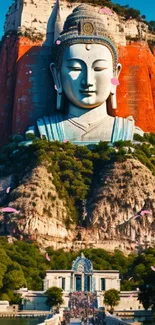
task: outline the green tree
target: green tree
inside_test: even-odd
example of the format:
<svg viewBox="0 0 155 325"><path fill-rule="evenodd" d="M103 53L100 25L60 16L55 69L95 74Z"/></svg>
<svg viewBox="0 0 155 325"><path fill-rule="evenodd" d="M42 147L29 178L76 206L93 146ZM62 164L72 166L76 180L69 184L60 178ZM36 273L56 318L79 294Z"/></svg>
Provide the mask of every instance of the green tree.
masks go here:
<svg viewBox="0 0 155 325"><path fill-rule="evenodd" d="M148 27L149 25L149 30L151 31L155 31L155 21L150 21Z"/></svg>
<svg viewBox="0 0 155 325"><path fill-rule="evenodd" d="M26 281L23 273L21 269L21 271L17 270L13 270L11 271L6 274L5 273L3 284L4 282L4 286L5 290L6 288L10 289L14 289L16 290L26 285Z"/></svg>
<svg viewBox="0 0 155 325"><path fill-rule="evenodd" d="M0 295L0 300L5 301L10 301L10 299L8 295L9 294L3 293L1 294Z"/></svg>
<svg viewBox="0 0 155 325"><path fill-rule="evenodd" d="M152 300L153 293L152 292L152 287L149 286L149 285L145 285L140 287L140 291L138 296L138 300L142 303L145 310L149 310L147 309L152 305L153 301Z"/></svg>
<svg viewBox="0 0 155 325"><path fill-rule="evenodd" d="M134 272L135 278L136 280L140 280L142 277L144 273L145 275L145 265L143 263L139 263L136 267L135 265Z"/></svg>
<svg viewBox="0 0 155 325"><path fill-rule="evenodd" d="M11 261L9 257L8 257L6 252L5 249L4 249L0 247L0 263L4 265L6 265Z"/></svg>
<svg viewBox="0 0 155 325"><path fill-rule="evenodd" d="M126 12L126 17L127 19L131 17L136 19L140 17L140 11L133 8L128 8Z"/></svg>
<svg viewBox="0 0 155 325"><path fill-rule="evenodd" d="M20 305L22 302L22 295L18 293L14 292L12 292L12 294L10 298L10 304L16 304Z"/></svg>
<svg viewBox="0 0 155 325"><path fill-rule="evenodd" d="M47 304L51 307L58 306L62 304L63 302L62 293L62 289L55 286L54 286L50 288L46 291L47 299Z"/></svg>
<svg viewBox="0 0 155 325"><path fill-rule="evenodd" d="M9 301L12 306L12 304L16 304L20 305L22 302L22 295L18 293L11 290L9 290L5 293L8 295Z"/></svg>
<svg viewBox="0 0 155 325"><path fill-rule="evenodd" d="M106 291L104 295L104 304L109 306L111 307L111 311L113 311L114 307L115 306L119 304L120 298L120 291L119 291L115 289L110 289Z"/></svg>
<svg viewBox="0 0 155 325"><path fill-rule="evenodd" d="M1 263L0 264L0 290L3 286L3 278L6 271L7 270L7 266Z"/></svg>

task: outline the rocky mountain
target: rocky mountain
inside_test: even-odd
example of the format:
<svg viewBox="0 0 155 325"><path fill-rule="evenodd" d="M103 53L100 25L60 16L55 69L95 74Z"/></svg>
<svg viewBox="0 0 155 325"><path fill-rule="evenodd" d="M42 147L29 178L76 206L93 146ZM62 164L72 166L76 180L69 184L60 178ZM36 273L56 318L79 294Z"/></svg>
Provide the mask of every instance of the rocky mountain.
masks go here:
<svg viewBox="0 0 155 325"><path fill-rule="evenodd" d="M112 251L117 248L127 253L134 251L143 249L149 246L154 246L155 242L155 177L150 170L146 167L138 160L131 156L123 161L113 161L104 164L99 173L95 174L91 189L83 204L83 213L81 213L79 220L75 221L69 212L67 199L61 198L55 186L55 181L47 163L37 165L32 168L23 166L22 172L19 173L15 168L11 170L12 167L8 167L8 175L0 178L1 192L0 190L1 207L8 206L16 209L20 213L5 213L1 214L0 225L1 236L3 234L26 240L33 240L38 242L41 247L53 246L55 249L62 248L66 250L72 249L76 250L88 247L100 247ZM11 187L9 193L6 193L8 187ZM142 211L148 211L143 215L141 215Z"/></svg>
<svg viewBox="0 0 155 325"><path fill-rule="evenodd" d="M64 202L60 200L55 188L52 182L52 176L50 176L46 168L42 166L38 166L31 171L27 171L24 176L18 187L13 190L10 194L9 205L21 212L12 218L11 215L7 225L7 231L23 238L28 238L33 240L37 240L42 243L43 240L56 243L61 240L65 242L65 238L72 237L70 233L66 228L65 222L67 214L66 208Z"/></svg>

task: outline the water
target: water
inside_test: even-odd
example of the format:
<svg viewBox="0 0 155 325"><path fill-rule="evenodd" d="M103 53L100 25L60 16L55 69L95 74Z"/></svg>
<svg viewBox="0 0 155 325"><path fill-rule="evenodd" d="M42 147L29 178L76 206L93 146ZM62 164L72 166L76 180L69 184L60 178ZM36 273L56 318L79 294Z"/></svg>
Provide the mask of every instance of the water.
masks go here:
<svg viewBox="0 0 155 325"><path fill-rule="evenodd" d="M40 318L19 318L21 319L17 318L0 318L0 325L38 325L38 324L43 322L46 319L44 318L38 317Z"/></svg>
<svg viewBox="0 0 155 325"><path fill-rule="evenodd" d="M139 322L143 325L154 325L152 320L152 323L150 320L149 322L145 321L145 322L141 320L137 319L122 319L125 321L131 324L132 325L133 322Z"/></svg>
<svg viewBox="0 0 155 325"><path fill-rule="evenodd" d="M39 318L10 318L12 319L8 318L0 318L0 325L37 325L41 323L45 320L45 318L41 318L41 317ZM132 322L135 320L125 320L128 322L132 324ZM149 321L148 324L145 322L145 324L143 325L151 325Z"/></svg>

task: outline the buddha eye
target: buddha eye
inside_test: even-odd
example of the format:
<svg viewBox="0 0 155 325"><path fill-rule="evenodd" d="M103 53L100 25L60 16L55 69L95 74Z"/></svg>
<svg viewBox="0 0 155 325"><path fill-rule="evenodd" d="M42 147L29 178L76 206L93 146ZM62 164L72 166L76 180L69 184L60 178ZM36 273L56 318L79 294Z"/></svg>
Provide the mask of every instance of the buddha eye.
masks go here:
<svg viewBox="0 0 155 325"><path fill-rule="evenodd" d="M102 71L108 68L102 67L96 67L95 66L94 71L98 71L96 72L101 71Z"/></svg>
<svg viewBox="0 0 155 325"><path fill-rule="evenodd" d="M82 68L80 67L74 67L68 66L69 69L73 71L82 71Z"/></svg>

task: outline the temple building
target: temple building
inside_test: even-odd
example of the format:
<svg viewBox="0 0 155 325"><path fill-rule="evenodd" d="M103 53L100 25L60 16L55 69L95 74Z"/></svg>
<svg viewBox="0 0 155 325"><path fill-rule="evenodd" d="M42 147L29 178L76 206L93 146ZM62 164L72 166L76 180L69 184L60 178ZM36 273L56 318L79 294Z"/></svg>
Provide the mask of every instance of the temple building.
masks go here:
<svg viewBox="0 0 155 325"><path fill-rule="evenodd" d="M76 296L77 299L78 293L79 293L79 297L89 296L89 299L91 299L93 308L99 308L104 306L104 294L106 290L108 290L113 288L120 291L120 301L118 306L117 305L115 309L117 311L143 310L142 304L138 301L138 290L132 291L120 291L120 275L118 270L94 270L92 262L89 259L86 258L82 252L81 256L79 256L73 261L71 270L48 270L46 271L46 275L43 281L43 291L37 292L36 291L31 291L26 288L22 288L20 290L18 290L18 293L22 294L22 298L23 298L23 308L24 310L49 310L49 307L46 305L46 300L47 300L46 291L48 288L55 286L61 288L63 290L63 299L64 301L62 306L64 309L65 307L67 308L70 307L71 295L73 297L73 301L74 301L74 296Z"/></svg>
<svg viewBox="0 0 155 325"><path fill-rule="evenodd" d="M53 286L56 286L63 289L64 292L68 293L77 291L94 292L99 293L97 292L102 292L109 289L114 288L117 290L120 290L120 286L119 271L117 270L94 270L92 262L84 256L82 252L81 256L77 257L75 261L73 261L71 270L49 270L46 272L46 276L44 280L44 291Z"/></svg>

